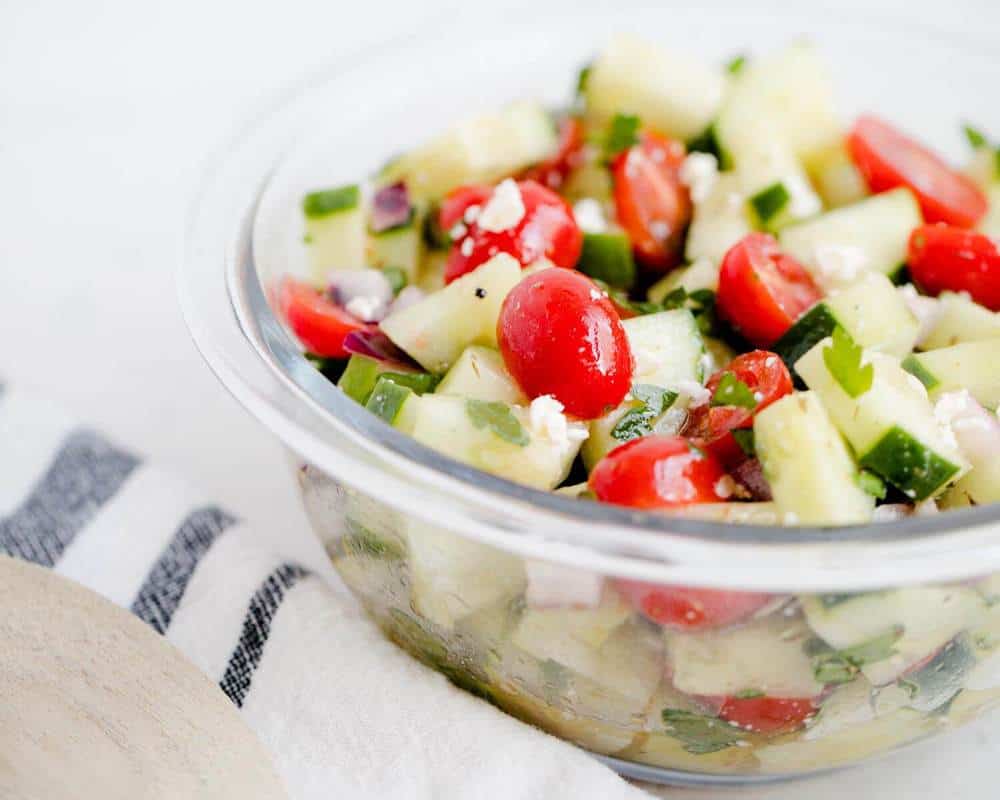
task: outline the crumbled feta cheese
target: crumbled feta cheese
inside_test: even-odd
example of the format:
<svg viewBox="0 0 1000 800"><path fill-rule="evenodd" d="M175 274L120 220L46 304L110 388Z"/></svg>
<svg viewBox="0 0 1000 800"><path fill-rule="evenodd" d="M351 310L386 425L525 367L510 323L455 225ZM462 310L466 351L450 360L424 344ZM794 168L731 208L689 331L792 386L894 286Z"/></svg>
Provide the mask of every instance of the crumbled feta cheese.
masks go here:
<svg viewBox="0 0 1000 800"><path fill-rule="evenodd" d="M711 397L711 392L701 384L696 381L690 380L681 380L676 382L674 389L680 394L686 395L690 400L692 405L700 405L709 401Z"/></svg>
<svg viewBox="0 0 1000 800"><path fill-rule="evenodd" d="M934 407L934 418L946 442L955 449L959 449L953 425L958 420L975 414L976 404L967 390L963 389L959 391L943 393L936 401Z"/></svg>
<svg viewBox="0 0 1000 800"><path fill-rule="evenodd" d="M708 198L715 186L719 176L718 162L715 156L707 153L693 152L686 156L679 170L679 177L681 182L688 187L692 201L697 205L703 202Z"/></svg>
<svg viewBox="0 0 1000 800"><path fill-rule="evenodd" d="M802 219L818 213L822 210L821 202L803 175L797 174L786 177L783 181L785 187L790 197L789 210L795 218Z"/></svg>
<svg viewBox="0 0 1000 800"><path fill-rule="evenodd" d="M660 220L652 220L649 225L649 233L658 241L663 242L667 240L671 232L671 227L667 222Z"/></svg>
<svg viewBox="0 0 1000 800"><path fill-rule="evenodd" d="M449 232L449 234L452 240L456 241L463 238L467 234L468 230L465 224L459 222L454 225Z"/></svg>
<svg viewBox="0 0 1000 800"><path fill-rule="evenodd" d="M480 205L474 204L466 208L463 214L463 221L468 225L475 223L480 215L481 209Z"/></svg>
<svg viewBox="0 0 1000 800"><path fill-rule="evenodd" d="M713 488L716 496L723 500L730 498L736 491L736 484L733 478L727 475L724 475L716 481Z"/></svg>
<svg viewBox="0 0 1000 800"><path fill-rule="evenodd" d="M496 186L489 200L480 212L476 221L480 229L491 232L499 233L510 229L517 225L523 218L526 212L520 190L513 179L508 178Z"/></svg>
<svg viewBox="0 0 1000 800"><path fill-rule="evenodd" d="M916 504L914 508L914 514L917 516L929 516L939 514L939 509L935 500L932 498Z"/></svg>
<svg viewBox="0 0 1000 800"><path fill-rule="evenodd" d="M462 242L460 246L460 251L463 256L468 257L472 254L474 247L474 242L472 237L466 237Z"/></svg>
<svg viewBox="0 0 1000 800"><path fill-rule="evenodd" d="M351 299L344 307L349 313L366 322L372 322L379 321L384 317L387 310L387 305L382 297L366 295L361 295Z"/></svg>
<svg viewBox="0 0 1000 800"><path fill-rule="evenodd" d="M875 508L872 515L872 520L876 522L887 522L900 520L910 515L911 511L910 507L904 504L898 503L880 505Z"/></svg>
<svg viewBox="0 0 1000 800"><path fill-rule="evenodd" d="M574 204L573 209L574 218L581 230L587 233L604 233L607 229L607 223L600 202L591 198L583 198Z"/></svg>
<svg viewBox="0 0 1000 800"><path fill-rule="evenodd" d="M529 409L529 424L533 433L550 441L562 447L569 447L572 443L584 441L590 435L586 426L580 423L570 423L563 412L563 405L551 395L542 395L531 402Z"/></svg>
<svg viewBox="0 0 1000 800"><path fill-rule="evenodd" d="M814 256L816 275L823 289L828 291L833 289L842 288L854 282L862 272L868 268L868 258L864 251L858 247L829 245L820 244L815 247Z"/></svg>
<svg viewBox="0 0 1000 800"><path fill-rule="evenodd" d="M549 562L526 559L524 563L527 580L525 599L527 606L534 609L547 608L564 608L568 606L578 608L595 608L600 604L604 585L604 577L598 573L588 571Z"/></svg>

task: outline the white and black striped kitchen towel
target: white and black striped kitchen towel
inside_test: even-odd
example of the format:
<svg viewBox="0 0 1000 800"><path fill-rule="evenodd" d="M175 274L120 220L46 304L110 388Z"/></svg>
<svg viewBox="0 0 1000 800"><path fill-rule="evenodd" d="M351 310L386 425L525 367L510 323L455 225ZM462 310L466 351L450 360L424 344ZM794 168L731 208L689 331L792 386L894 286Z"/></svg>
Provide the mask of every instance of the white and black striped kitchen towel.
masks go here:
<svg viewBox="0 0 1000 800"><path fill-rule="evenodd" d="M252 527L219 508L187 486L94 431L77 425L47 398L0 386L0 551L51 568L124 606L165 636L218 684L270 750L292 798L435 798L581 798L638 798L646 795L577 750L516 721L454 687L386 642L353 604L297 565L282 562L255 545Z"/></svg>

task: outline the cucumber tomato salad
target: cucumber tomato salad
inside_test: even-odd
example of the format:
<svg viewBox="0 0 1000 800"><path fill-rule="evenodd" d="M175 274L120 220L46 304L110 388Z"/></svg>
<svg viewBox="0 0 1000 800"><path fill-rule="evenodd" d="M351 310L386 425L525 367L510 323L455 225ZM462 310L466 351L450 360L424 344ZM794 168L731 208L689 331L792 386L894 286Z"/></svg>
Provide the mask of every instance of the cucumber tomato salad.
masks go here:
<svg viewBox="0 0 1000 800"><path fill-rule="evenodd" d="M972 151L966 166L952 165L894 122L869 113L846 121L838 115L825 65L808 43L713 68L622 35L579 73L575 95L563 110L521 101L470 120L391 159L371 180L313 191L302 201L311 279L285 277L274 290L279 311L319 369L356 402L431 448L493 475L578 498L723 522L815 526L853 525L1000 501L1000 249L1000 154L984 133L965 127ZM477 686L503 706L594 749L664 766L709 771L813 768L861 757L923 734L934 714L967 713L1000 681L987 614L997 595L988 583L799 597L662 586L573 575L436 533L412 520L373 534L374 512L340 546L338 565L354 587L417 615L418 628L395 615L396 636L440 666L441 645L457 632L505 642L489 650L504 666ZM551 699L518 690L506 678L531 663L539 682L597 700L593 719L625 719L615 730L578 724ZM407 576L384 588L394 569ZM516 668L498 654L516 652Z"/></svg>

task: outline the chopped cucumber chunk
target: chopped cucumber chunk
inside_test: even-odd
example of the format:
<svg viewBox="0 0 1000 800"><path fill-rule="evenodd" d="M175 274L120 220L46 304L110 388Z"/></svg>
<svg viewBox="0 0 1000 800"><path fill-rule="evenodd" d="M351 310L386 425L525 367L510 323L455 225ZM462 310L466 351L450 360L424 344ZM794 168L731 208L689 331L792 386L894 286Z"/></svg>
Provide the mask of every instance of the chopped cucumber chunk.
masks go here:
<svg viewBox="0 0 1000 800"><path fill-rule="evenodd" d="M391 425L395 424L397 419L400 415L404 406L410 398L415 396L413 391L409 388L396 383L384 376L380 376L377 381L371 394L366 404L367 409Z"/></svg>
<svg viewBox="0 0 1000 800"><path fill-rule="evenodd" d="M949 483L959 478L969 468L952 439L937 426L930 402L921 386L891 357L871 352L866 353L864 369L871 367L871 387L853 398L830 372L823 351L832 346L831 339L823 339L795 363L795 369L810 389L815 391L837 426L854 449L860 465L876 473L915 500L923 500L941 493Z"/></svg>
<svg viewBox="0 0 1000 800"><path fill-rule="evenodd" d="M302 206L305 219L305 241L309 250L309 258L313 280L318 284L325 284L331 272L340 269L358 269L364 267L366 262L367 237L365 215L360 200L360 189L356 184L310 193L304 198Z"/></svg>
<svg viewBox="0 0 1000 800"><path fill-rule="evenodd" d="M367 403L378 380L383 378L410 389L419 394L432 390L437 382L436 376L414 371L404 371L380 361L353 353L337 385L350 397L360 404Z"/></svg>
<svg viewBox="0 0 1000 800"><path fill-rule="evenodd" d="M860 487L857 468L844 442L815 393L803 392L783 397L757 414L754 423L756 450L771 488L775 506L786 519L794 519L805 525L861 524L870 520L875 499Z"/></svg>
<svg viewBox="0 0 1000 800"><path fill-rule="evenodd" d="M414 220L407 225L370 235L370 259L373 266L385 270L392 268L401 270L405 277L407 283L416 283L423 253L423 240L419 225Z"/></svg>
<svg viewBox="0 0 1000 800"><path fill-rule="evenodd" d="M854 163L843 142L837 142L812 156L807 163L807 171L825 206L833 209L853 204L862 200L869 194L866 181Z"/></svg>
<svg viewBox="0 0 1000 800"><path fill-rule="evenodd" d="M903 363L903 368L915 375L926 387L933 399L943 393L965 389L983 406L994 410L1000 403L1000 353L997 341L984 340L957 344L952 346L911 355Z"/></svg>
<svg viewBox="0 0 1000 800"><path fill-rule="evenodd" d="M718 268L728 250L751 231L752 227L739 176L734 173L722 173L718 178L709 195L701 202L695 205L691 224L688 231L685 249L685 258L696 265L706 260L715 269L715 273L705 285L689 287L716 289L718 278ZM664 281L674 277L677 273L673 272Z"/></svg>
<svg viewBox="0 0 1000 800"><path fill-rule="evenodd" d="M1000 339L1000 314L993 312L974 302L964 294L944 293L938 298L938 313L921 342L921 348L931 350L948 347L965 342Z"/></svg>
<svg viewBox="0 0 1000 800"><path fill-rule="evenodd" d="M692 381L700 382L702 378L701 361L704 351L704 344L694 316L687 309L676 309L630 318L622 322L635 360L634 383L649 384L671 390L682 389Z"/></svg>
<svg viewBox="0 0 1000 800"><path fill-rule="evenodd" d="M469 346L441 381L436 390L437 394L454 395L490 401L496 401L512 405L527 405L528 399L507 370L499 352L490 348L479 346Z"/></svg>
<svg viewBox="0 0 1000 800"><path fill-rule="evenodd" d="M472 272L462 276L441 290L402 310L393 313L381 323L381 328L391 340L431 373L443 373L457 360L466 347L475 344L497 347L496 326L501 304L509 291L521 279L521 266L515 259L502 252Z"/></svg>
<svg viewBox="0 0 1000 800"><path fill-rule="evenodd" d="M852 284L859 269L893 275L906 260L909 237L912 231L922 223L922 217L914 195L907 189L901 187L822 214L813 219L783 229L779 237L782 248L802 262L820 285L828 289L841 288Z"/></svg>
<svg viewBox="0 0 1000 800"><path fill-rule="evenodd" d="M633 35L617 35L592 65L584 89L588 114L609 119L618 113L638 115L645 124L667 136L685 141L699 135L715 116L723 96L725 80L721 72L706 67L697 61L662 49Z"/></svg>

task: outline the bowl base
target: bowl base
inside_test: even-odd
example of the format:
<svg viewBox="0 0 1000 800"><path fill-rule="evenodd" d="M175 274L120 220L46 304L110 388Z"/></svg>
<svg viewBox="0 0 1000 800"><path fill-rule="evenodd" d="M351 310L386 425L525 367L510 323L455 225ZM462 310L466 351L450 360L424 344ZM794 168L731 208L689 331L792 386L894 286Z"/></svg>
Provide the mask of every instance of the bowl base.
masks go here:
<svg viewBox="0 0 1000 800"><path fill-rule="evenodd" d="M837 769L819 770L798 774L734 775L697 773L654 766L628 761L609 756L592 753L593 756L625 778L661 785L681 787L711 787L716 786L731 787L753 785L765 785L789 782L832 772Z"/></svg>

